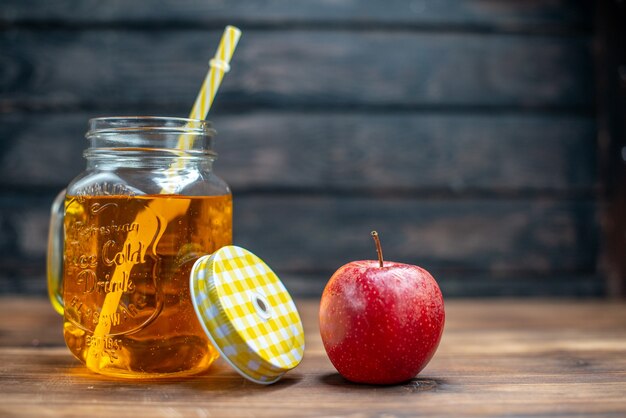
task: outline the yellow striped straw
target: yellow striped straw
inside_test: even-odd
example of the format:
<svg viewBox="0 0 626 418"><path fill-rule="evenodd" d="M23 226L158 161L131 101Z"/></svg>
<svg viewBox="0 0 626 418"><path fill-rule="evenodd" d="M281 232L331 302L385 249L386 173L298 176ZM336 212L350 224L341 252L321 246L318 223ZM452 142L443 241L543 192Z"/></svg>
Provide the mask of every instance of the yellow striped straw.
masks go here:
<svg viewBox="0 0 626 418"><path fill-rule="evenodd" d="M215 97L225 74L230 71L230 63L235 49L241 36L241 31L234 26L228 25L225 29L214 57L209 62L209 69L189 115L189 119L200 120L204 120L212 106ZM177 142L177 149L182 150L187 150L192 147L194 135L190 134L181 134ZM175 177L177 170L183 168L185 163L184 159L180 158L167 170L166 176L170 178ZM172 186L168 186L160 192L166 194L171 194L175 192ZM173 184L171 181L166 184Z"/></svg>
<svg viewBox="0 0 626 418"><path fill-rule="evenodd" d="M230 62L242 32L234 26L226 26L215 56L209 63L210 67L190 114L188 118L202 120L206 118L225 73L230 70ZM86 359L87 365L93 370L97 370L108 361L102 354L104 347L100 344L96 344L89 347ZM121 291L114 291L106 295L101 311L102 317L109 317L117 310L122 295ZM111 280L111 289L124 288L113 284L122 282L124 275L130 275L132 264L123 264L114 270ZM94 341L103 341L104 337L110 333L111 321L99 321L93 334ZM179 137L176 148L183 151L191 148L193 135L184 134ZM166 176L172 178L176 175L176 170L184 167L184 159L180 158L166 170ZM148 205L157 213L166 213L162 205L167 205L167 201L155 200ZM145 224L144 218L149 220L151 215L146 211L141 211L134 222ZM140 237L127 237L127 242L133 239L148 243L150 236ZM180 206L181 213L167 213L173 218L182 215L188 208ZM160 192L164 194L175 192L167 187ZM158 242L164 231L160 231L154 245ZM150 231L145 232L149 235Z"/></svg>
<svg viewBox="0 0 626 418"><path fill-rule="evenodd" d="M225 29L214 57L209 62L210 67L195 101L194 105L189 115L189 119L204 120L212 106L214 99L223 79L224 75L230 70L230 63L235 49L241 36L241 32L238 28L229 25ZM179 149L188 149L191 145L189 136L183 135L179 140L177 145Z"/></svg>

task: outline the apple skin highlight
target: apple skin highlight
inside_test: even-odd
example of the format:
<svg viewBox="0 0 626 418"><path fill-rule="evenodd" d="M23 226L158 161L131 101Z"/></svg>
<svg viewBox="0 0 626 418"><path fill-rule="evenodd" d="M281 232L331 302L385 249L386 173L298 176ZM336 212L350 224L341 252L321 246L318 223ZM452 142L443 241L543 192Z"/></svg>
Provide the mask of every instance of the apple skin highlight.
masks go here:
<svg viewBox="0 0 626 418"><path fill-rule="evenodd" d="M332 363L342 376L353 382L375 384L391 384L403 382L416 376L429 362L438 347L444 329L445 315L442 294L434 278L425 270L417 266L387 261L380 268L379 261L365 260L351 262L339 268L330 279L323 293L319 312L320 330L325 349Z"/></svg>

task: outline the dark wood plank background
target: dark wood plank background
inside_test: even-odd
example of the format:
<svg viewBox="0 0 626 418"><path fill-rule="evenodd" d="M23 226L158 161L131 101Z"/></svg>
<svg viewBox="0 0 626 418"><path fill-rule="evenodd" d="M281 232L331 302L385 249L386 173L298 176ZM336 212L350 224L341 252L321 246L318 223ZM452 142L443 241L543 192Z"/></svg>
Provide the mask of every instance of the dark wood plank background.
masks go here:
<svg viewBox="0 0 626 418"><path fill-rule="evenodd" d="M360 0L291 2L286 0L206 1L87 1L3 0L0 11L0 293L45 293L44 266L49 205L54 195L83 168L84 131L89 117L118 114L151 114L184 116L189 110L225 23L240 25L244 34L211 116L219 132L217 172L231 184L235 197L235 241L262 256L298 295L318 295L333 270L350 260L376 257L368 231L379 230L388 259L423 265L435 274L446 295L605 295L605 278L598 266L601 248L596 101L593 1L488 0L390 1Z"/></svg>

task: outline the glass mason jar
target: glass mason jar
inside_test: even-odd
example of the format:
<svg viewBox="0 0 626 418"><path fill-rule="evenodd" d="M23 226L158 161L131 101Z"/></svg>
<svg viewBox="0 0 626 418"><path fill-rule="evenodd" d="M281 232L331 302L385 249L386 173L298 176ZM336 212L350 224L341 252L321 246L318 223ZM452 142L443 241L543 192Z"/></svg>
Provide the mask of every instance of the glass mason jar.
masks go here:
<svg viewBox="0 0 626 418"><path fill-rule="evenodd" d="M132 378L191 375L206 370L218 355L198 321L190 298L189 274L196 259L232 243L232 198L228 185L213 173L212 165L217 156L211 146L215 133L209 122L170 117L111 117L90 120L87 136L91 146L83 153L87 163L86 170L73 180L53 205L48 260L48 281L51 300L56 309L64 315L64 338L71 352L92 371L107 375Z"/></svg>

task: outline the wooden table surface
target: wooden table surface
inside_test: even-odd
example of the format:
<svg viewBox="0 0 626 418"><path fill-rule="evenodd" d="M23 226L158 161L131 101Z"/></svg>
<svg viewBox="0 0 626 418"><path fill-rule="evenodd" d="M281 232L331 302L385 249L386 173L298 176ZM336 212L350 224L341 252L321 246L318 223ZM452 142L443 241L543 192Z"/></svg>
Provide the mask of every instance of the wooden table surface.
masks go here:
<svg viewBox="0 0 626 418"><path fill-rule="evenodd" d="M149 417L284 417L311 416L379 417L448 415L453 416L626 416L626 303L597 301L587 302L509 300L452 300L447 302L447 324L439 350L427 368L414 380L395 386L372 386L351 384L338 375L325 355L317 329L317 301L299 301L298 305L304 320L307 348L302 364L276 384L264 387L246 381L220 360L204 375L183 379L143 382L131 382L101 377L86 370L65 348L61 333L61 320L44 299L0 298L0 417L41 417L45 416L100 417L144 416Z"/></svg>

